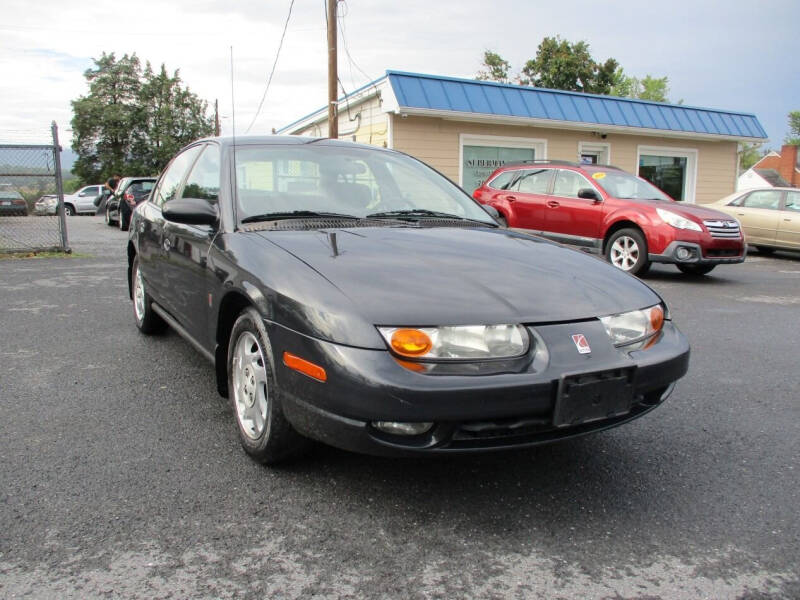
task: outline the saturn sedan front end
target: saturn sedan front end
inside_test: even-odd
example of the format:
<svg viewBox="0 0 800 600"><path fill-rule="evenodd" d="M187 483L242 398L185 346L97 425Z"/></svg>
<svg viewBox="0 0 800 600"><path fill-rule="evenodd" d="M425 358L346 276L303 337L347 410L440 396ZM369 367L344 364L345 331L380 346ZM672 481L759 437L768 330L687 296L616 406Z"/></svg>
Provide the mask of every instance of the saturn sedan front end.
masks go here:
<svg viewBox="0 0 800 600"><path fill-rule="evenodd" d="M214 138L196 142L180 152L160 177L149 199L134 210L128 249L130 289L136 323L142 333L154 333L168 323L215 364L218 390L229 398L242 447L257 461L272 464L299 454L310 439L355 451L380 455L422 455L522 447L609 428L643 415L664 401L688 368L689 348L661 297L641 281L597 259L527 234L498 227L492 216L453 183L413 158L395 152L330 140L294 138Z"/></svg>

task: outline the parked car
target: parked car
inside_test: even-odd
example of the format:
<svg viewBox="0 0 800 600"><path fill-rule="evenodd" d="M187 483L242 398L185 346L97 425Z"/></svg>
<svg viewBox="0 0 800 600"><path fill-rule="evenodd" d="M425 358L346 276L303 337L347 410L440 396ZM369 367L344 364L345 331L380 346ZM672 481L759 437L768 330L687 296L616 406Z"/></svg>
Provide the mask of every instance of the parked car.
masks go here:
<svg viewBox="0 0 800 600"><path fill-rule="evenodd" d="M0 215L9 216L27 216L28 212L27 204L22 195L10 186L3 186L0 190Z"/></svg>
<svg viewBox="0 0 800 600"><path fill-rule="evenodd" d="M99 208L95 202L102 194L104 186L101 184L96 184L83 187L73 194L64 196L64 207L66 215L69 216L80 214L95 214Z"/></svg>
<svg viewBox="0 0 800 600"><path fill-rule="evenodd" d="M509 164L499 168L472 194L477 200L498 210L508 226L532 230L539 235L603 255L616 267L632 274L644 275L654 262L675 264L682 272L697 275L707 274L720 264L739 263L745 261L746 247L737 221L714 209L677 202L647 181L612 166L588 165L557 161L535 161Z"/></svg>
<svg viewBox="0 0 800 600"><path fill-rule="evenodd" d="M156 177L125 177L120 180L115 191L107 200L105 218L106 224L110 226L116 224L124 231L128 229L131 213L136 206L148 197L156 180Z"/></svg>
<svg viewBox="0 0 800 600"><path fill-rule="evenodd" d="M735 218L740 222L748 243L754 245L761 253L771 253L777 249L800 250L800 188L762 188L736 192L711 205L717 209Z"/></svg>
<svg viewBox="0 0 800 600"><path fill-rule="evenodd" d="M215 365L218 391L230 398L242 447L259 462L275 462L300 452L309 438L354 451L386 455L430 455L526 446L602 430L641 416L663 402L688 369L689 343L672 322L664 300L645 284L593 258L528 234L500 228L489 213L452 182L417 160L397 152L335 140L292 137L237 137L235 150L231 138L201 139L181 151L162 173L150 197L133 211L129 237L129 286L136 326L146 334L170 325Z"/></svg>
<svg viewBox="0 0 800 600"><path fill-rule="evenodd" d="M34 212L38 215L56 215L58 211L58 199L57 195L48 194L40 197L34 204Z"/></svg>

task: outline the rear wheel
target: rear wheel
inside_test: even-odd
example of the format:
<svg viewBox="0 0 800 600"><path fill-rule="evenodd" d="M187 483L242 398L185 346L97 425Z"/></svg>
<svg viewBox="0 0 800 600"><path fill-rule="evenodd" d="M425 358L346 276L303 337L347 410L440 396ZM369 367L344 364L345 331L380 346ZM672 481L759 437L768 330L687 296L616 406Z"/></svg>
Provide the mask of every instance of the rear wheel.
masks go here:
<svg viewBox="0 0 800 600"><path fill-rule="evenodd" d="M496 220L500 225L501 227L506 228L508 227L508 223L506 218L504 216L500 216L496 218Z"/></svg>
<svg viewBox="0 0 800 600"><path fill-rule="evenodd" d="M245 451L256 461L267 464L273 464L297 456L308 446L309 441L298 434L284 416L281 401L281 390L277 387L273 370L273 353L259 313L254 308L248 308L241 313L234 324L229 340L227 364L229 394L236 419L240 441Z"/></svg>
<svg viewBox="0 0 800 600"><path fill-rule="evenodd" d="M607 242L605 257L611 264L624 271L634 275L643 275L650 269L650 262L648 258L647 244L643 234L638 229L626 228L615 232Z"/></svg>
<svg viewBox="0 0 800 600"><path fill-rule="evenodd" d="M66 216L73 216L75 213L75 209L70 205L66 205L65 204L64 209Z"/></svg>
<svg viewBox="0 0 800 600"><path fill-rule="evenodd" d="M128 219L126 219L122 210L119 211L118 220L118 225L120 230L123 231L127 231L129 227Z"/></svg>
<svg viewBox="0 0 800 600"><path fill-rule="evenodd" d="M141 332L147 334L153 334L161 331L165 328L166 324L153 310L151 304L151 300L146 290L144 281L140 272L138 256L133 259L131 272L132 282L133 307L136 324Z"/></svg>
<svg viewBox="0 0 800 600"><path fill-rule="evenodd" d="M682 272L686 274L701 276L710 273L714 269L716 265L702 265L680 264L676 264L677 268Z"/></svg>

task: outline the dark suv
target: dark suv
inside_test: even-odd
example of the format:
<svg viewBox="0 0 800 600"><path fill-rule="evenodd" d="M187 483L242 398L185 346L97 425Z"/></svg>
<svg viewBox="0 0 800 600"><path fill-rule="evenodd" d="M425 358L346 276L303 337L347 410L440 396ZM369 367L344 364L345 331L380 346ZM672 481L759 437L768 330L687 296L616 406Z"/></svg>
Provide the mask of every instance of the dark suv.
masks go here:
<svg viewBox="0 0 800 600"><path fill-rule="evenodd" d="M705 275L719 264L738 263L745 261L746 245L737 219L711 208L677 202L647 181L612 166L584 165L562 161L531 161L503 165L472 194L480 203L494 207L508 226L528 229L553 240L578 246L585 250L601 254L613 265L632 274L644 274L653 262L670 263L686 274Z"/></svg>
<svg viewBox="0 0 800 600"><path fill-rule="evenodd" d="M114 193L107 201L105 219L108 226L118 224L119 228L124 231L128 229L132 212L135 207L148 197L156 181L156 177L125 177L120 180Z"/></svg>

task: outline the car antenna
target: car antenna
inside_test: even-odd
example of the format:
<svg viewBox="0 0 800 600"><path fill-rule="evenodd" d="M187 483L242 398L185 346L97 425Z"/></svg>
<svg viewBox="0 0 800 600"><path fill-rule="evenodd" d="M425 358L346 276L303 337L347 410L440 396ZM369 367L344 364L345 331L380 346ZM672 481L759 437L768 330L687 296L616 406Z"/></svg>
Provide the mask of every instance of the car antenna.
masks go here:
<svg viewBox="0 0 800 600"><path fill-rule="evenodd" d="M237 175L236 152L235 125L235 111L234 88L234 72L233 47L231 44L230 49L230 67L231 87L232 117L233 162L234 169L233 172L233 192L235 196L237 188ZM234 197L234 202L231 203L235 213L236 202Z"/></svg>

